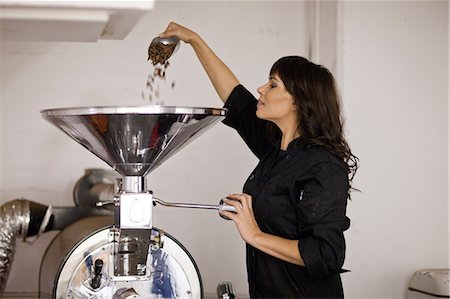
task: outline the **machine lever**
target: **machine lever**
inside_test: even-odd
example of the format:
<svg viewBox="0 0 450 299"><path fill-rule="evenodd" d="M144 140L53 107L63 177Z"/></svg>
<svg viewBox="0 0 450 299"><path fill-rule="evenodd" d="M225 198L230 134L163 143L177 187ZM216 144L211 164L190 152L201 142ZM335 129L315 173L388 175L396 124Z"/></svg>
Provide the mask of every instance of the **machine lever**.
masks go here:
<svg viewBox="0 0 450 299"><path fill-rule="evenodd" d="M107 201L102 201L96 202L96 206L99 207L101 207L105 205L111 204L115 204L116 200L105 200Z"/></svg>
<svg viewBox="0 0 450 299"><path fill-rule="evenodd" d="M155 202L164 206L171 207L191 208L202 209L208 209L219 210L218 205L200 204L179 203L172 203L166 202L158 198L153 197L154 202Z"/></svg>
<svg viewBox="0 0 450 299"><path fill-rule="evenodd" d="M101 284L102 272L103 264L103 260L99 259L97 259L96 261L95 259L94 270L94 276L91 281L91 286L93 289L97 289L99 288Z"/></svg>
<svg viewBox="0 0 450 299"><path fill-rule="evenodd" d="M217 291L218 299L234 299L235 297L235 296L232 284L231 282L221 282L217 287Z"/></svg>
<svg viewBox="0 0 450 299"><path fill-rule="evenodd" d="M200 204L178 203L172 203L166 202L158 198L153 197L154 202L155 202L164 206L171 207L191 208L202 209L209 209L221 211L225 211L236 212L236 210L234 206L228 205L223 200L220 200L219 205ZM227 219L226 217L221 216L222 218Z"/></svg>

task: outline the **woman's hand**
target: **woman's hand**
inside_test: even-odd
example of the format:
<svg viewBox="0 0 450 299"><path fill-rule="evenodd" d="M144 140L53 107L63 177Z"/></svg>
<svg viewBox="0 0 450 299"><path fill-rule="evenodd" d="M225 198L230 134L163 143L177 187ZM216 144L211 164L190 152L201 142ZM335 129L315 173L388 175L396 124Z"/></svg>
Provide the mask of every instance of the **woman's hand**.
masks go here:
<svg viewBox="0 0 450 299"><path fill-rule="evenodd" d="M250 195L243 193L245 194L234 194L228 195L224 202L229 205L234 206L236 210L236 213L227 211L221 211L220 213L234 221L242 238L248 243L252 245L255 241L256 236L261 233L261 231L255 219L252 207L252 198Z"/></svg>
<svg viewBox="0 0 450 299"><path fill-rule="evenodd" d="M158 36L161 38L166 38L172 36L176 36L181 40L182 40L187 43L192 44L195 40L199 38L198 34L193 31L174 22L170 22L165 31Z"/></svg>
<svg viewBox="0 0 450 299"><path fill-rule="evenodd" d="M234 221L242 238L250 245L272 256L297 265L305 265L298 248L299 241L287 239L274 235L268 234L261 231L256 221L252 207L252 197L247 194L231 194L223 201L227 204L235 207L237 213L226 211L220 211L220 214L229 218Z"/></svg>
<svg viewBox="0 0 450 299"><path fill-rule="evenodd" d="M210 79L220 98L224 103L226 102L233 89L240 83L232 72L216 55L202 38L198 34L191 30L176 23L170 22L165 31L159 35L162 38L173 36L177 36L181 40L191 45Z"/></svg>

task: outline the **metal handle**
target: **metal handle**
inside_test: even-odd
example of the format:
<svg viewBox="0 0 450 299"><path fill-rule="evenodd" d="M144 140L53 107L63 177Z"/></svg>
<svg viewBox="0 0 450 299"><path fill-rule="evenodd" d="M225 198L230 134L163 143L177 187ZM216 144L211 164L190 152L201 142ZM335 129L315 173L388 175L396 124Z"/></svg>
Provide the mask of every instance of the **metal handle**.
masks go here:
<svg viewBox="0 0 450 299"><path fill-rule="evenodd" d="M200 204L180 203L172 203L166 202L158 198L153 197L154 202L155 202L164 206L171 207L191 208L200 209L209 209L221 211L227 211L236 212L236 210L234 206L228 205L224 203L223 199L220 200L219 205Z"/></svg>
<svg viewBox="0 0 450 299"><path fill-rule="evenodd" d="M166 202L158 198L153 197L154 202L155 202L164 206L171 207L191 208L202 209L210 209L217 210L219 209L218 205L199 204L179 203L172 203Z"/></svg>
<svg viewBox="0 0 450 299"><path fill-rule="evenodd" d="M227 281L228 282L223 282L218 285L217 288L217 293L218 299L234 299L235 297L234 291L233 288L232 283Z"/></svg>
<svg viewBox="0 0 450 299"><path fill-rule="evenodd" d="M234 206L226 204L225 202L224 204L224 199L221 199L218 206L218 210L221 211L228 211L236 213L236 208Z"/></svg>
<svg viewBox="0 0 450 299"><path fill-rule="evenodd" d="M105 200L107 201L102 201L96 202L96 206L99 207L101 207L105 205L111 204L115 204L117 200Z"/></svg>

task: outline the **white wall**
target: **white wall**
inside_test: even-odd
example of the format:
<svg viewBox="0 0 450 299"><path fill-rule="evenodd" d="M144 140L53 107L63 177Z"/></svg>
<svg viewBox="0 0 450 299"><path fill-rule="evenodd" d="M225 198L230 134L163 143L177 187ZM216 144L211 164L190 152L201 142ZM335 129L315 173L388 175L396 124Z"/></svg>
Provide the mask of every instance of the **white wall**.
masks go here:
<svg viewBox="0 0 450 299"><path fill-rule="evenodd" d="M3 110L4 112L3 104L4 100L3 99L3 94L2 96L1 91L3 88L2 84L1 86L0 84L1 89L0 90L0 171L1 169L0 175L0 190L3 190L3 148L2 144L3 144L2 140L4 140L3 135L3 129L4 123ZM3 69L2 65L3 63L3 55L1 56L0 57L0 68ZM0 201L3 203L1 195L0 197ZM2 77L2 73L0 71L0 78ZM3 191L0 191L0 195L1 193ZM3 81L1 80L0 80L1 83Z"/></svg>
<svg viewBox="0 0 450 299"><path fill-rule="evenodd" d="M342 29L342 75L341 82L348 127L348 135L353 149L362 162L354 187L361 189L363 193L354 193L348 208L353 227L347 232L348 248L346 266L353 271L343 276L348 298L402 298L410 277L415 270L425 268L448 268L448 147L448 96L447 91L448 77L448 10L446 1L434 2L430 1L376 2L348 1L341 3Z"/></svg>
<svg viewBox="0 0 450 299"><path fill-rule="evenodd" d="M347 233L348 249L345 267L353 271L343 275L346 298L403 298L410 277L416 269L448 266L448 101L448 2L415 1L389 2L348 1L339 3L337 74L343 95L348 135L353 151L362 160L355 184L363 193L354 193L348 209L353 224ZM304 55L309 52L306 44L309 20L303 13L310 11L305 2L274 2L158 2L154 11L144 18L124 41L104 41L92 44L58 43L5 43L1 45L0 160L0 200L4 202L22 196L39 202L70 205L73 185L87 167L108 167L40 118L38 111L45 108L91 105L136 105L147 104L139 98L150 69L146 63L146 49L151 38L163 30L168 21L175 20L197 29L251 91L265 81L271 64L280 56L294 53ZM149 185L159 197L165 200L215 204L222 196L239 190L256 161L233 131L221 125L217 125L148 176ZM214 293L217 282L231 280L239 294L247 294L243 245L233 225L209 211L190 211L158 207L154 211L155 225L171 233L187 247L199 265L207 293ZM167 77L176 81L176 89L164 95L165 105L219 106L219 101L190 48L183 44L172 61ZM37 263L28 256L39 255L34 246L20 244L8 290L32 291L37 289ZM41 239L38 248L44 248L48 240ZM30 275L29 284L23 285L24 275Z"/></svg>
<svg viewBox="0 0 450 299"><path fill-rule="evenodd" d="M306 55L308 20L304 2L248 2L157 2L155 7L123 41L101 41L97 43L2 43L1 48L1 118L3 125L1 144L0 198L3 203L20 196L39 202L58 205L72 205L72 191L74 184L84 173L84 168L109 167L41 118L39 110L54 107L109 105L142 105L150 103L140 98L151 68L147 62L147 48L152 38L164 30L169 21L174 20L198 30L249 89L256 94L256 88L266 81L270 67L277 58L290 54ZM157 197L167 201L217 204L222 197L233 192L240 192L244 181L257 162L234 131L220 124L213 128L148 176L148 184ZM194 257L201 271L206 293L215 293L217 283L228 280L232 281L237 293L247 294L244 246L232 222L226 222L214 212L165 208L157 205L154 210L154 225L163 229L181 241ZM168 80L176 80L174 91L168 90L161 95L166 105L205 106L222 106L191 48L183 43L173 58L167 73ZM7 291L37 291L39 258L47 241L37 240L42 249L20 243ZM24 286L24 275L30 278Z"/></svg>

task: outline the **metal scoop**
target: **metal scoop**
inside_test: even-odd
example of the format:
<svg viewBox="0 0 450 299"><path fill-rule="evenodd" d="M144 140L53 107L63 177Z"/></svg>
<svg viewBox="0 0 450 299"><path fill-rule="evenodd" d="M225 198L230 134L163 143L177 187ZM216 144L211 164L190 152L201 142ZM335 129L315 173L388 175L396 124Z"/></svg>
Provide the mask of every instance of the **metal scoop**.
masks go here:
<svg viewBox="0 0 450 299"><path fill-rule="evenodd" d="M150 44L148 50L148 60L152 60L153 63L159 63L163 64L178 50L180 43L180 39L175 36L165 38L155 37Z"/></svg>
<svg viewBox="0 0 450 299"><path fill-rule="evenodd" d="M180 39L176 36L171 36L169 37L164 38L156 37L154 38L151 43L161 43L165 45L174 44L179 44Z"/></svg>

